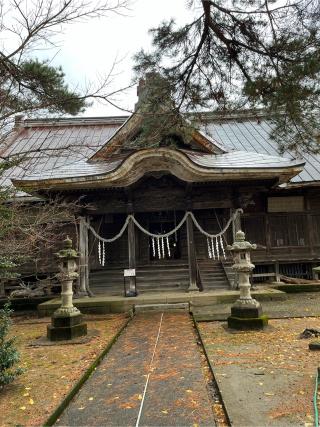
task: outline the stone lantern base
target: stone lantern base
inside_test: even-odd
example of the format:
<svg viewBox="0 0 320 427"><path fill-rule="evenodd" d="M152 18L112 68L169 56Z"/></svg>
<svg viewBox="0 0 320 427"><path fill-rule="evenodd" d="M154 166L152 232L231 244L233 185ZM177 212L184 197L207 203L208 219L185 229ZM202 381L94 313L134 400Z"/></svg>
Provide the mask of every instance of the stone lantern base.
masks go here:
<svg viewBox="0 0 320 427"><path fill-rule="evenodd" d="M244 303L239 300L232 306L231 311L231 316L227 318L229 328L240 330L263 329L268 323L268 317L263 314L261 304L252 298L249 303Z"/></svg>
<svg viewBox="0 0 320 427"><path fill-rule="evenodd" d="M63 316L58 313L54 313L51 320L52 324L47 326L47 338L51 341L56 341L71 340L78 337L87 335L87 324L83 322L82 318L82 314L78 310L78 312L67 314Z"/></svg>
<svg viewBox="0 0 320 427"><path fill-rule="evenodd" d="M310 343L309 344L309 349L311 350L315 350L319 351L320 349L320 341L314 341Z"/></svg>

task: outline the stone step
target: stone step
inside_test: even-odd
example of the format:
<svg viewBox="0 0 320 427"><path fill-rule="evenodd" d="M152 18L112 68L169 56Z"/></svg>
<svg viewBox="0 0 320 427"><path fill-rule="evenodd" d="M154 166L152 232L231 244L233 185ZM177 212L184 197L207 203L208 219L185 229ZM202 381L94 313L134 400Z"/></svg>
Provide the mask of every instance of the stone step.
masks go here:
<svg viewBox="0 0 320 427"><path fill-rule="evenodd" d="M189 311L189 304L187 303L163 303L165 304L159 303L161 304L138 304L134 305L134 310L136 313L143 312L165 311L166 312L171 311L169 312L175 311L173 312Z"/></svg>
<svg viewBox="0 0 320 427"><path fill-rule="evenodd" d="M137 282L143 283L147 282L147 283L151 282L152 283L159 283L174 282L187 281L189 280L189 276L185 275L183 276L163 276L139 277L138 275L137 279Z"/></svg>
<svg viewBox="0 0 320 427"><path fill-rule="evenodd" d="M221 274L221 275L214 276L210 275L206 275L205 273L201 272L200 271L200 275L202 280L216 282L214 281L226 280L226 276Z"/></svg>
<svg viewBox="0 0 320 427"><path fill-rule="evenodd" d="M225 279L221 279L223 280L215 281L210 281L202 280L202 284L203 284L214 287L214 286L221 285L225 285L226 281Z"/></svg>
<svg viewBox="0 0 320 427"><path fill-rule="evenodd" d="M159 293L163 292L166 294L175 294L183 292L187 292L187 287L185 288L169 288L165 289L165 290L160 288L154 289L146 289L148 290L142 289L137 288L138 295L145 295L154 294L158 295Z"/></svg>

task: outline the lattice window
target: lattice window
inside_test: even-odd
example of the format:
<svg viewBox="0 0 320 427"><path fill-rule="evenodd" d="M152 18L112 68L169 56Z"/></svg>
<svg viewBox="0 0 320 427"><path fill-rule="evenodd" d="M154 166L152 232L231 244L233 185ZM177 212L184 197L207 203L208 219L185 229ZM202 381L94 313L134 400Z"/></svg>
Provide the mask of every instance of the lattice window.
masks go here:
<svg viewBox="0 0 320 427"><path fill-rule="evenodd" d="M312 279L312 265L308 263L298 263L294 264L280 264L279 266L279 270L280 274L290 277L299 278Z"/></svg>

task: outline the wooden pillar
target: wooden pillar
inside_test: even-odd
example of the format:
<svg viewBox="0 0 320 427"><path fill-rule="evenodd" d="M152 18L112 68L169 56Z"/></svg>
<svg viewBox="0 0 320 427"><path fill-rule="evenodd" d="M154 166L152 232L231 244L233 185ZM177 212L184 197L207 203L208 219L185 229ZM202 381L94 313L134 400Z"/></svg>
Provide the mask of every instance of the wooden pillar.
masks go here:
<svg viewBox="0 0 320 427"><path fill-rule="evenodd" d="M232 227L233 241L235 241L235 239L237 231L241 230L241 217L240 213L238 213L235 219L232 223ZM236 210L235 208L231 208L230 211L230 215L232 215L234 214Z"/></svg>
<svg viewBox="0 0 320 427"><path fill-rule="evenodd" d="M270 225L270 220L269 215L267 212L265 215L265 228L266 246L266 254L269 255L271 254L271 247L272 241L271 243Z"/></svg>
<svg viewBox="0 0 320 427"><path fill-rule="evenodd" d="M136 244L135 227L134 222L130 220L127 228L128 242L128 259L129 269L133 269L136 270ZM132 276L127 278L129 283L126 287L126 296L137 296L136 283L136 276ZM133 215L134 213L133 196L130 189L126 189L127 201L127 213Z"/></svg>
<svg viewBox="0 0 320 427"><path fill-rule="evenodd" d="M199 288L197 286L197 264L195 246L194 235L193 222L190 216L188 216L186 221L187 233L188 256L189 270L189 284L188 291L199 291Z"/></svg>
<svg viewBox="0 0 320 427"><path fill-rule="evenodd" d="M307 233L308 242L306 242L306 246L308 244L309 246L311 255L315 256L314 241L314 237L313 228L312 217L310 213L308 212L306 216L306 221Z"/></svg>
<svg viewBox="0 0 320 427"><path fill-rule="evenodd" d="M88 261L89 263L88 256L88 229L84 224L90 220L84 217L80 217L79 230L79 249L80 255L79 262L80 260L79 275L79 294L82 296L86 296L90 293L89 288L89 268Z"/></svg>
<svg viewBox="0 0 320 427"><path fill-rule="evenodd" d="M0 296L5 296L5 284L4 279L0 279Z"/></svg>
<svg viewBox="0 0 320 427"><path fill-rule="evenodd" d="M133 222L134 221L130 221L128 225L128 255L129 269L136 269L136 251L135 230L135 226ZM126 296L135 296L137 295L136 284L136 278L134 277L128 277L129 284L129 288L127 289L126 290Z"/></svg>

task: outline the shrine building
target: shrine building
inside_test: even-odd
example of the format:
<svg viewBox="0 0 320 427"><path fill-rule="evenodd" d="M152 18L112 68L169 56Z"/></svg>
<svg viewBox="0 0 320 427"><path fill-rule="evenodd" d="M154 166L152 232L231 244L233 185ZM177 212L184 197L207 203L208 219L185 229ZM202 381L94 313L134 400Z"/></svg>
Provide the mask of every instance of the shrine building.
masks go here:
<svg viewBox="0 0 320 427"><path fill-rule="evenodd" d="M145 116L138 110L130 116L33 119L17 118L14 132L1 149L1 157L8 159L23 156L22 163L8 171L6 179L19 189L19 195L34 204L38 198L58 195L69 200L80 200L83 206L76 220L78 232L69 230L80 251L80 290L95 294L122 295L124 291L124 270L128 270L126 294L131 295L152 292L228 290L234 286L233 277L230 270L231 260L225 246L232 243L235 231L240 228L246 233L247 240L257 244L258 248L253 254L254 269L253 279L256 283L279 280L281 275L312 279L312 268L320 262L320 156L310 154L299 158L288 152L280 157L276 143L269 137L273 126L262 112L243 111L236 114L205 114L205 120L183 139L180 135L174 135L175 146L160 141L158 146L135 147L131 143L139 132ZM38 263L38 273L52 275L55 267L46 269Z"/></svg>

